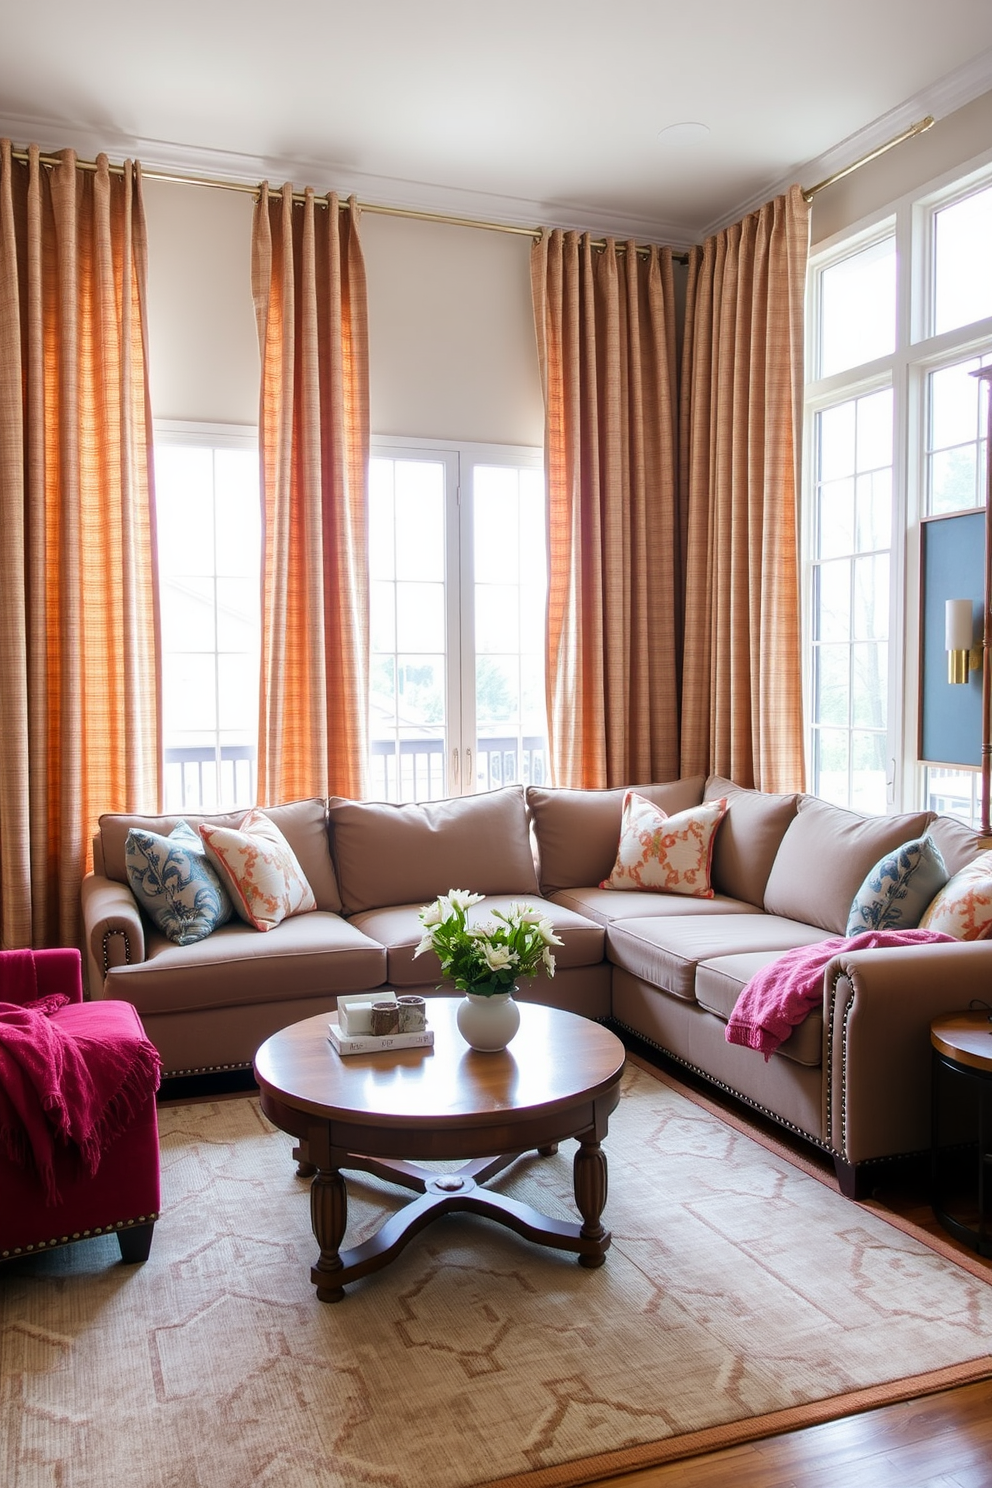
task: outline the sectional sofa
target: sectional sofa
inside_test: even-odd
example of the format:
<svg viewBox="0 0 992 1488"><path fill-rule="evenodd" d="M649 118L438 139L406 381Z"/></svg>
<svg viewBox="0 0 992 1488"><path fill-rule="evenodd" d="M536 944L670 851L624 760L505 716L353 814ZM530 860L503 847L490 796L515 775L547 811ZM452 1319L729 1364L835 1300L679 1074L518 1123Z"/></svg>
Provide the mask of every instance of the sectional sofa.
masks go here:
<svg viewBox="0 0 992 1488"><path fill-rule="evenodd" d="M517 901L543 904L561 940L555 976L523 984L519 995L615 1022L832 1155L844 1192L859 1197L870 1188L878 1164L930 1145L930 1021L992 991L992 940L841 952L825 967L822 1001L770 1058L727 1041L724 1029L738 995L753 973L789 949L844 935L851 904L869 870L885 854L928 832L952 874L976 858L978 837L957 820L926 813L865 818L808 795L771 795L700 777L634 788L671 815L722 797L728 805L712 846L712 898L602 888L616 858L624 792L512 787L486 794L417 805L314 799L266 809L291 846L313 892L315 907L264 933L234 919L194 945L175 945L150 924L128 886L124 847L132 826L168 835L180 818L104 815L94 843L94 870L83 883L83 903L89 995L130 1000L162 1055L164 1075L250 1065L257 1046L275 1029L334 1006L336 995L384 986L432 995L441 972L431 953L413 958L420 935L418 908L452 887L486 894L481 912ZM236 826L243 813L186 820Z"/></svg>

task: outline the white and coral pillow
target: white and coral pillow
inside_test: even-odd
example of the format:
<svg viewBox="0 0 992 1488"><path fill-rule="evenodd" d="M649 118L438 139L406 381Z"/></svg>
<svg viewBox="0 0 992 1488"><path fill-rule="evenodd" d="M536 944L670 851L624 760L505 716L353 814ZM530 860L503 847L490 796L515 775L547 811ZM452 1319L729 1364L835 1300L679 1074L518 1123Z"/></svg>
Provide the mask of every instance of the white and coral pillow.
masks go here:
<svg viewBox="0 0 992 1488"><path fill-rule="evenodd" d="M316 901L292 848L278 827L260 809L252 808L241 821L237 829L201 824L199 830L208 856L217 869L239 916L260 931L268 931L288 917L316 909Z"/></svg>
<svg viewBox="0 0 992 1488"><path fill-rule="evenodd" d="M710 898L714 895L710 879L715 834L727 810L727 797L711 800L670 816L662 809L633 790L628 790L624 797L617 859L610 876L599 885L606 889L641 890Z"/></svg>
<svg viewBox="0 0 992 1488"><path fill-rule="evenodd" d="M932 901L919 921L919 928L942 932L960 940L972 941L992 936L992 850L980 854L951 877Z"/></svg>

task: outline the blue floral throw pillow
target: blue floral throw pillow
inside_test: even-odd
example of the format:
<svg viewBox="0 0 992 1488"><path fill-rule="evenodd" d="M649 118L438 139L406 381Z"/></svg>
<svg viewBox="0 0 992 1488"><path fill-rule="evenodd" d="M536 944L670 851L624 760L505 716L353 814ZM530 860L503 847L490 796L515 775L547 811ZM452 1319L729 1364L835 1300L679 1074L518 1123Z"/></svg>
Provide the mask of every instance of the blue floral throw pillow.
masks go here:
<svg viewBox="0 0 992 1488"><path fill-rule="evenodd" d="M139 829L129 831L125 848L125 862L129 884L140 906L164 934L177 945L189 945L207 937L233 914L231 901L215 870L208 860L200 837L186 821L182 819L168 837Z"/></svg>
<svg viewBox="0 0 992 1488"><path fill-rule="evenodd" d="M870 870L853 901L846 929L847 937L869 930L916 928L927 907L947 881L949 876L943 858L932 838L925 836L906 843L886 855Z"/></svg>

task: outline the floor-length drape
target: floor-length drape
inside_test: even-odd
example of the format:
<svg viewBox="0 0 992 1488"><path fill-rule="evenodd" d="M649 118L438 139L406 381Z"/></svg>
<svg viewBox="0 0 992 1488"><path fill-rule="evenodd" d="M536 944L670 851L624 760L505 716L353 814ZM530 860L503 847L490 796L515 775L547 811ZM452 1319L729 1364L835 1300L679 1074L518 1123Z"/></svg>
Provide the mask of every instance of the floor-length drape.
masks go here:
<svg viewBox="0 0 992 1488"><path fill-rule="evenodd" d="M639 255L633 244L594 249L588 235L544 232L532 252L532 291L545 403L549 575L546 666L552 777L561 786L594 787L673 778L679 774L678 672L681 600L681 563L676 480L675 329L672 254L666 248Z"/></svg>
<svg viewBox="0 0 992 1488"><path fill-rule="evenodd" d="M146 242L139 167L126 163L122 174L112 174L102 154L94 171L79 169L71 149L61 152L59 165L44 168L34 147L28 161L14 161L9 141L0 141L0 938L5 947L75 943L78 935L80 882L89 861L92 835L100 812L159 807L161 752L150 420L146 368Z"/></svg>
<svg viewBox="0 0 992 1488"><path fill-rule="evenodd" d="M336 194L317 202L311 189L295 205L288 184L276 195L263 186L253 219L252 278L262 361L260 448L263 513L262 657L259 732L259 803L266 804L312 795L361 796L366 771L368 664L367 488L369 445L367 293L356 202L341 212Z"/></svg>
<svg viewBox="0 0 992 1488"><path fill-rule="evenodd" d="M803 297L808 248L808 206L798 186L690 252L681 389L681 469L683 508L687 514L685 633L682 702L682 773L717 772L745 785L772 791L800 789L804 783L798 530L803 362Z"/></svg>

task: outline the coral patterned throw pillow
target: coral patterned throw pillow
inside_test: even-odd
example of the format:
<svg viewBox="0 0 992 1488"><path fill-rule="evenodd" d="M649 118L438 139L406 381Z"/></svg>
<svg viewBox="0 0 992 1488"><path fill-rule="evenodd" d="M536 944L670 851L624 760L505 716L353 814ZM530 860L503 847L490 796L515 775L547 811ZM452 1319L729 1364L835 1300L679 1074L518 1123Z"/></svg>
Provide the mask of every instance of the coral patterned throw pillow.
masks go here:
<svg viewBox="0 0 992 1488"><path fill-rule="evenodd" d="M604 889L644 890L710 898L714 895L710 880L713 846L716 831L727 810L727 798L712 800L670 816L662 809L634 791L628 789L624 798L617 861L609 877L599 885Z"/></svg>
<svg viewBox="0 0 992 1488"><path fill-rule="evenodd" d="M943 932L957 939L969 941L988 938L992 932L992 851L984 851L951 877L933 899L919 921L920 928Z"/></svg>
<svg viewBox="0 0 992 1488"><path fill-rule="evenodd" d="M275 824L259 808L252 808L235 829L201 824L199 830L208 856L217 869L239 916L260 931L269 931L287 917L317 909L315 898L289 843Z"/></svg>

